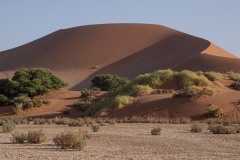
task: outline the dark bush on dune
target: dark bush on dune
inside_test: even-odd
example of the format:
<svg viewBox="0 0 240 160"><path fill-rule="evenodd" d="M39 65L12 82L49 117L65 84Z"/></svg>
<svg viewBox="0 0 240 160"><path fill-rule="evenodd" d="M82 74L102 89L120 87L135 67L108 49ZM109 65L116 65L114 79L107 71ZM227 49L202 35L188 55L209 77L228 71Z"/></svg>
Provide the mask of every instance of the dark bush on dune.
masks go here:
<svg viewBox="0 0 240 160"><path fill-rule="evenodd" d="M130 81L125 77L121 77L116 75L110 74L102 74L104 75L99 75L94 77L91 81L92 83L92 87L100 88L103 91L108 91L113 90L122 86L128 83Z"/></svg>
<svg viewBox="0 0 240 160"><path fill-rule="evenodd" d="M40 68L36 68L28 69L24 68L16 72L15 73L12 79L13 80L5 79L0 79L0 105L7 105L14 102L13 100L17 97L25 96L26 97L31 97L42 94L46 93L53 90L58 89L67 85L66 83L51 73L51 71L47 69Z"/></svg>

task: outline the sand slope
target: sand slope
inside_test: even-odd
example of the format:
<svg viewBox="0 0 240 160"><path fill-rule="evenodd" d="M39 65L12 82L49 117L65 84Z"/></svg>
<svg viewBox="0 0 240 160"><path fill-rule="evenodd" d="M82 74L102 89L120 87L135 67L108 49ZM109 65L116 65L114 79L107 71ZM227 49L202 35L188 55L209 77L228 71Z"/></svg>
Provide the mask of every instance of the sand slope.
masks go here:
<svg viewBox="0 0 240 160"><path fill-rule="evenodd" d="M89 81L95 74L110 73L114 73L131 78L139 74L153 71L158 69L171 68L177 70L187 69L194 70L211 70L230 71L228 70L240 71L240 60L236 57L212 43L206 40L183 33L160 25L140 24L104 24L96 25L84 26L60 30L34 41L19 47L5 51L0 52L0 78L11 77L12 73L16 70L23 67L42 67L49 68L70 84L69 88L74 89L78 89L89 85Z"/></svg>

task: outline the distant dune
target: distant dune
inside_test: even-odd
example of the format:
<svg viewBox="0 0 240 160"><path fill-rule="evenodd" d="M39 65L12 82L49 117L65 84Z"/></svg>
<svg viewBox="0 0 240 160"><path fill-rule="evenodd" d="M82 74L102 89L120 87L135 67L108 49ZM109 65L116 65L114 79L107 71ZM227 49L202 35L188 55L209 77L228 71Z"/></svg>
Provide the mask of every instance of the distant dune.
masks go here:
<svg viewBox="0 0 240 160"><path fill-rule="evenodd" d="M224 50L212 43L206 40L190 35L159 25L143 24L103 24L97 25L82 26L68 29L59 30L53 33L29 43L16 48L0 52L0 74L1 78L11 77L14 71L23 67L42 67L51 69L59 76L69 83L69 88L74 89L78 89L89 85L89 80L95 75L105 73L114 73L132 78L140 74L160 69L170 68L176 70L181 70L185 69L194 70L215 70L224 72L232 70L235 71L240 71L240 59Z"/></svg>

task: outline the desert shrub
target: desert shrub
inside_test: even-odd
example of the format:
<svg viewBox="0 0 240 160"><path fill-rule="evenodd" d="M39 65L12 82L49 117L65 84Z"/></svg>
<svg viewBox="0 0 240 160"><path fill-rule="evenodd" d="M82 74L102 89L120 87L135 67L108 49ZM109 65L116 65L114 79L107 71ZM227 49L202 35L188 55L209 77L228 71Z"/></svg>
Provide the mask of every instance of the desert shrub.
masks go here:
<svg viewBox="0 0 240 160"><path fill-rule="evenodd" d="M173 78L174 72L172 70L168 69L166 70L159 70L152 73L148 73L143 75L140 75L133 80L132 83L136 85L148 85L152 87L153 88L158 88L162 86L164 84L165 84Z"/></svg>
<svg viewBox="0 0 240 160"><path fill-rule="evenodd" d="M179 88L185 88L185 89L190 87L194 85L197 86L206 86L210 83L208 79L204 76L202 75L198 75L195 73L191 71L185 70L183 71L182 71L177 74L176 73L176 78L178 82L179 86Z"/></svg>
<svg viewBox="0 0 240 160"><path fill-rule="evenodd" d="M240 90L240 80L233 82L231 85L232 88L236 90Z"/></svg>
<svg viewBox="0 0 240 160"><path fill-rule="evenodd" d="M175 95L174 93L174 97L183 97L187 98L191 101L193 101L205 95L210 96L212 96L214 92L213 91L213 90L207 88L199 89L191 87L192 88L188 88L178 91Z"/></svg>
<svg viewBox="0 0 240 160"><path fill-rule="evenodd" d="M208 80L212 81L221 80L221 74L216 72L212 72L214 71L210 72L205 72L203 75L208 78Z"/></svg>
<svg viewBox="0 0 240 160"><path fill-rule="evenodd" d="M79 92L81 92L81 98L86 98L90 96L94 95L94 91L91 89L83 88L85 89L83 89Z"/></svg>
<svg viewBox="0 0 240 160"><path fill-rule="evenodd" d="M14 130L15 128L15 123L14 122L10 120L5 120L7 121L4 121L2 125L4 134L6 132L10 132Z"/></svg>
<svg viewBox="0 0 240 160"><path fill-rule="evenodd" d="M101 89L102 91L106 91L115 90L115 89L124 85L128 83L130 81L125 77L121 77L116 75L108 74L102 74L104 75L99 75L94 77L91 81L92 83L92 87L96 87Z"/></svg>
<svg viewBox="0 0 240 160"><path fill-rule="evenodd" d="M43 99L42 104L47 105L47 106L51 104L51 101L49 100L44 100Z"/></svg>
<svg viewBox="0 0 240 160"><path fill-rule="evenodd" d="M38 125L42 125L46 124L46 119L42 118L37 118L33 119L33 124Z"/></svg>
<svg viewBox="0 0 240 160"><path fill-rule="evenodd" d="M14 98L14 103L13 101L14 105L15 113L19 112L20 111L28 109L37 107L41 107L42 105L42 101L38 100L34 100L26 96L22 96Z"/></svg>
<svg viewBox="0 0 240 160"><path fill-rule="evenodd" d="M222 113L223 114L221 109L218 107L214 105L211 105L207 110L207 116L210 118L217 118L221 117Z"/></svg>
<svg viewBox="0 0 240 160"><path fill-rule="evenodd" d="M84 125L84 122L80 120L74 120L70 121L68 125L71 127L80 127Z"/></svg>
<svg viewBox="0 0 240 160"><path fill-rule="evenodd" d="M89 134L85 132L81 131L75 132L69 131L65 131L67 132L63 132L57 135L53 138L53 142L59 147L62 149L71 149L82 150L86 144L87 140L88 139L90 138Z"/></svg>
<svg viewBox="0 0 240 160"><path fill-rule="evenodd" d="M27 137L26 139L28 143L39 144L44 142L48 139L47 138L43 132L42 130L37 130L39 131L28 131Z"/></svg>
<svg viewBox="0 0 240 160"><path fill-rule="evenodd" d="M155 128L154 127L151 131L151 135L160 135L161 131L161 128L159 127Z"/></svg>
<svg viewBox="0 0 240 160"><path fill-rule="evenodd" d="M116 107L118 109L120 109L133 102L133 98L129 96L119 96L115 97L115 98L112 103L112 105Z"/></svg>
<svg viewBox="0 0 240 160"><path fill-rule="evenodd" d="M214 134L236 134L236 129L232 126L227 126L219 125L215 125L213 126L209 126L208 129Z"/></svg>
<svg viewBox="0 0 240 160"><path fill-rule="evenodd" d="M148 85L135 85L137 86L133 86L132 93L133 96L143 96L151 94L153 91L153 89Z"/></svg>
<svg viewBox="0 0 240 160"><path fill-rule="evenodd" d="M203 132L202 131L202 126L199 124L192 124L191 127L190 132L195 133Z"/></svg>
<svg viewBox="0 0 240 160"><path fill-rule="evenodd" d="M5 106L10 104L10 102L9 98L4 95L0 94L0 106Z"/></svg>
<svg viewBox="0 0 240 160"><path fill-rule="evenodd" d="M100 125L97 123L95 123L91 125L92 131L94 132L98 132L100 129Z"/></svg>
<svg viewBox="0 0 240 160"><path fill-rule="evenodd" d="M12 79L12 81L15 81L19 83L19 85L18 89L19 93L17 94L25 94L29 96L32 96L37 95L48 92L55 89L58 89L67 85L67 84L56 76L52 74L52 73L50 70L41 68L36 68L28 69L24 68L16 72L15 73Z"/></svg>
<svg viewBox="0 0 240 160"><path fill-rule="evenodd" d="M234 129L235 127L236 133L240 133L240 125L233 125Z"/></svg>
<svg viewBox="0 0 240 160"><path fill-rule="evenodd" d="M13 133L11 138L9 139L14 143L20 143L20 144L24 143L27 139L27 135L24 133L14 132L16 133Z"/></svg>
<svg viewBox="0 0 240 160"><path fill-rule="evenodd" d="M187 117L180 117L172 119L169 121L169 122L173 124L187 124L191 122L191 118Z"/></svg>
<svg viewBox="0 0 240 160"><path fill-rule="evenodd" d="M16 81L12 81L8 79L0 79L0 94L1 94L9 98L10 99L11 99L19 94L19 83Z"/></svg>
<svg viewBox="0 0 240 160"><path fill-rule="evenodd" d="M229 79L233 80L234 81L239 81L240 79L240 73L230 72L228 72L228 75Z"/></svg>

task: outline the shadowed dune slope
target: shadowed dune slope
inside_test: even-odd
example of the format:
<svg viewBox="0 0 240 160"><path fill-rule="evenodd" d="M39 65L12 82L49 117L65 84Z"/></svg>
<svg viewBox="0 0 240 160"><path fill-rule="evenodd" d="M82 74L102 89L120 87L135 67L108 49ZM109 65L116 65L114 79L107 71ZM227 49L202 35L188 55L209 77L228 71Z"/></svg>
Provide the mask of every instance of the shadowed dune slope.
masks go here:
<svg viewBox="0 0 240 160"><path fill-rule="evenodd" d="M89 85L89 80L95 75L103 73L114 73L131 78L139 74L153 71L159 69L169 68L178 70L182 69L197 70L217 70L226 71L231 70L236 71L240 71L240 60L236 57L206 40L183 33L160 25L142 24L102 24L100 25L92 25L60 30L34 41L19 47L5 51L0 52L0 73L1 78L10 77L15 70L24 67L43 67L51 69L59 76L69 83L69 87L73 89L78 89Z"/></svg>

